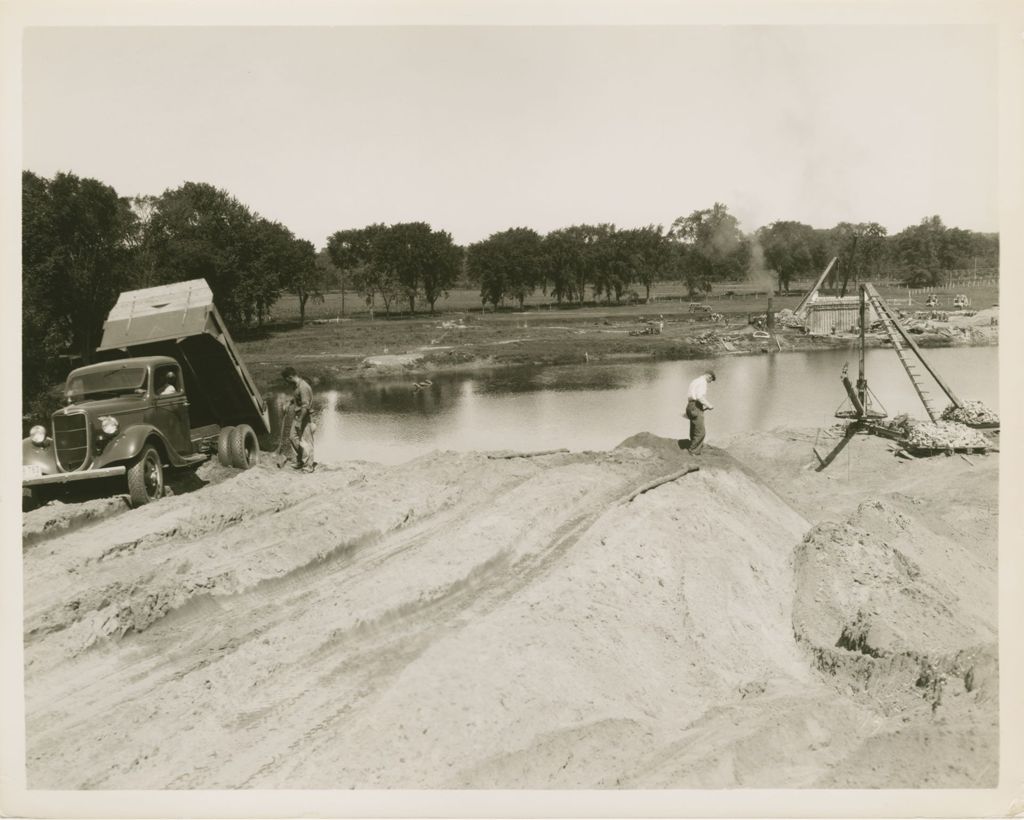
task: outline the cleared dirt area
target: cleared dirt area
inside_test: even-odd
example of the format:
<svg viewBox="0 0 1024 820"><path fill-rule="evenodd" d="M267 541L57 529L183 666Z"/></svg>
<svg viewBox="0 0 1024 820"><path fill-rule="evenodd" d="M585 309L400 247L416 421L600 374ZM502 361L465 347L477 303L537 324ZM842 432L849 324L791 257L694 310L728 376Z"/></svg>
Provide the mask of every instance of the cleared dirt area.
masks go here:
<svg viewBox="0 0 1024 820"><path fill-rule="evenodd" d="M859 335L841 332L834 336L812 335L779 324L770 338L759 334L749 320L766 312L767 299L736 298L709 301L709 312L691 310L688 302L661 302L643 305L593 305L563 309L536 308L525 312L468 312L369 319L365 316L313 319L303 328L296 324L270 326L243 339L238 347L258 383L275 383L282 366L293 365L314 382L356 376L375 378L385 372L423 373L491 367L625 361L680 360L782 351L851 348L859 344ZM945 318L915 320L916 342L924 348L998 344L998 309L980 298L972 316L945 313ZM774 310L797 307L799 295L774 298ZM888 344L883 332L868 335L867 343L872 347Z"/></svg>
<svg viewBox="0 0 1024 820"><path fill-rule="evenodd" d="M517 457L508 453L438 453L395 467L349 462L307 475L276 469L271 461L242 474L205 466L196 480L206 485L132 512L112 500L46 506L23 517L28 786L55 789L255 788L916 787L986 787L997 781L996 551L998 455L898 460L883 439L858 436L825 473L813 470L816 432L782 430L738 438L696 460L672 441L639 433L612 451Z"/></svg>

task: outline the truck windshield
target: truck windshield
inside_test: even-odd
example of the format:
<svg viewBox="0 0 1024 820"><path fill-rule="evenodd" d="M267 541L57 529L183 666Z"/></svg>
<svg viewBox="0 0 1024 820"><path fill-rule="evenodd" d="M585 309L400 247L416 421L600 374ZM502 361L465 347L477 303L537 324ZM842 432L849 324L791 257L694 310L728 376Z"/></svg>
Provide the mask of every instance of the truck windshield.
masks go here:
<svg viewBox="0 0 1024 820"><path fill-rule="evenodd" d="M147 373L146 368L119 368L113 370L74 374L69 377L65 392L68 399L73 400L103 396L114 396L145 389Z"/></svg>

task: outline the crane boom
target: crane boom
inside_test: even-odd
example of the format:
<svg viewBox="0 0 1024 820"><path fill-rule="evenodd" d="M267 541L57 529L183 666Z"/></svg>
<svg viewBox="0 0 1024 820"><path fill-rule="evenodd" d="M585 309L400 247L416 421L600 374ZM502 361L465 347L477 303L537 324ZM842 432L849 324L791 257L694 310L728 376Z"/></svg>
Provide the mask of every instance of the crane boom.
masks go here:
<svg viewBox="0 0 1024 820"><path fill-rule="evenodd" d="M918 346L900 322L898 318L880 296L872 283L861 284L862 291L880 319L899 359L903 365L931 420L938 421L940 416L931 399L927 390L922 387L919 374L906 352L907 347L951 401L955 407L959 408L963 406L961 401L927 360Z"/></svg>

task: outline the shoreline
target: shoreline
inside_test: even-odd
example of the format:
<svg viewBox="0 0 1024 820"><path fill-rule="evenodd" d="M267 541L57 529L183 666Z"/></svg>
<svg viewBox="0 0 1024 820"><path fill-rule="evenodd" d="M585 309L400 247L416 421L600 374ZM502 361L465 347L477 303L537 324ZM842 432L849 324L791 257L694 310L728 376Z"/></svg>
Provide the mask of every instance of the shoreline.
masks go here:
<svg viewBox="0 0 1024 820"><path fill-rule="evenodd" d="M674 340L666 344L657 337L643 349L604 349L582 344L559 344L545 350L531 340L508 344L508 351L492 352L483 349L485 345L472 344L461 348L431 348L391 353L290 353L286 350L269 357L248 359L248 368L258 383L272 384L278 381L279 369L290 363L308 378L318 382L327 380L358 381L402 377L428 377L434 374L476 373L522 367L555 367L584 364L600 365L671 361L688 361L745 356L858 348L859 337L847 334L833 337L805 335L791 331L775 333L770 339L736 337L736 333L716 333L715 338L702 343ZM956 347L998 347L998 331L995 327L959 340L943 333L925 333L915 339L922 350ZM887 339L876 334L866 337L867 348L893 348ZM730 336L732 349L727 349L719 343L723 336Z"/></svg>

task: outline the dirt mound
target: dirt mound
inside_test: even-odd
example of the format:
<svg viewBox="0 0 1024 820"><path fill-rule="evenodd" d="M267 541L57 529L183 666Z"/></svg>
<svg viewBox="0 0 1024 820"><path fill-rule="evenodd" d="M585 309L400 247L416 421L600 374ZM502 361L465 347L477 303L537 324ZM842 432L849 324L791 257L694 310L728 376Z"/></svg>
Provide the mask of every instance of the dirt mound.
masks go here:
<svg viewBox="0 0 1024 820"><path fill-rule="evenodd" d="M994 705L994 621L984 603L972 608L968 593L988 590L987 548L957 550L955 538L939 545L952 570L928 555L930 538L894 500L864 505L838 524L815 524L728 452L708 449L699 460L680 450L677 442L643 433L607 453L552 453L528 459L439 452L396 467L350 463L312 476L261 467L136 511L121 513L25 547L26 638L29 786L37 788L652 787L807 786L836 777L845 784L894 783L903 764L893 751L933 734L936 717L958 720L950 738L974 738L979 751L946 778L957 785L983 770ZM977 566L961 601L943 596L965 555ZM862 671L863 658L885 666L883 687ZM780 461L799 458L780 445ZM958 687L936 682L958 674ZM928 687L944 693L937 708Z"/></svg>
<svg viewBox="0 0 1024 820"><path fill-rule="evenodd" d="M954 544L945 542L920 522L881 500L866 503L847 522L822 524L813 529L795 552L796 596L794 604L794 629L798 640L808 646L818 667L835 677L838 686L859 688L878 698L894 698L893 708L903 708L906 696L919 694L937 709L943 692L938 677L956 677L959 686L950 687L954 696L996 685L987 675L988 658L995 650L995 609L961 593L979 586L976 565ZM963 585L930 569L907 554L928 549L957 554L954 564L964 572Z"/></svg>

